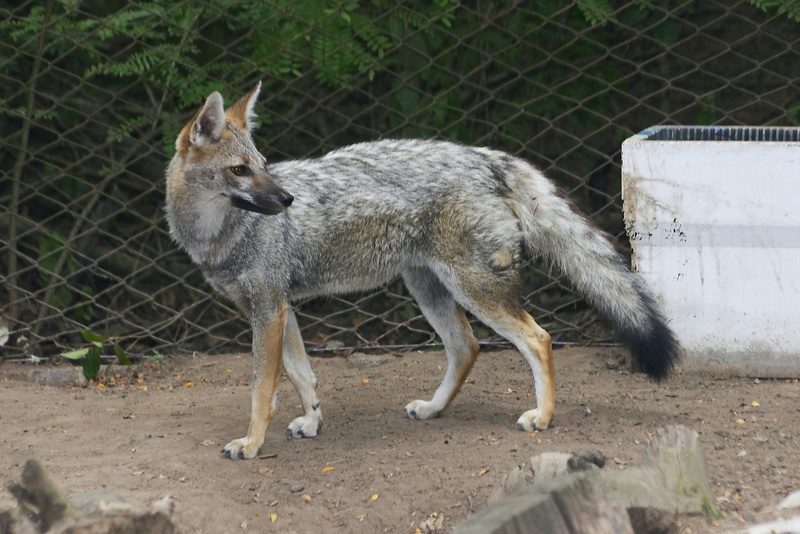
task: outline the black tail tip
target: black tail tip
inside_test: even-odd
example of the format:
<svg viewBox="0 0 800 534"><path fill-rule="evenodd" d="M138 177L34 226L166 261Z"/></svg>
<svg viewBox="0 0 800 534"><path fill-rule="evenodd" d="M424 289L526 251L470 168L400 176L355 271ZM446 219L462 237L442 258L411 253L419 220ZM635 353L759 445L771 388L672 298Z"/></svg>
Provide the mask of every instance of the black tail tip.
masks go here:
<svg viewBox="0 0 800 534"><path fill-rule="evenodd" d="M629 345L634 359L639 368L655 381L660 382L667 378L680 359L680 346L673 332L660 316L654 322L649 332L645 335L632 336L633 340L629 338Z"/></svg>

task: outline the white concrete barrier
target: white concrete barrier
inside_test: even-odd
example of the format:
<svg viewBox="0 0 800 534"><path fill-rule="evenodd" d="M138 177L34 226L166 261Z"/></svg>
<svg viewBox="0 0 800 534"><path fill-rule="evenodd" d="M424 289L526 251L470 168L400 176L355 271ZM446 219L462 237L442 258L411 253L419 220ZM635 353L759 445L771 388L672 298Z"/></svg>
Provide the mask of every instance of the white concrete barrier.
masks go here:
<svg viewBox="0 0 800 534"><path fill-rule="evenodd" d="M688 355L687 364L756 376L800 377L800 128L692 127L654 127L626 140L622 146L622 189L625 223L633 249L632 268L647 278Z"/></svg>

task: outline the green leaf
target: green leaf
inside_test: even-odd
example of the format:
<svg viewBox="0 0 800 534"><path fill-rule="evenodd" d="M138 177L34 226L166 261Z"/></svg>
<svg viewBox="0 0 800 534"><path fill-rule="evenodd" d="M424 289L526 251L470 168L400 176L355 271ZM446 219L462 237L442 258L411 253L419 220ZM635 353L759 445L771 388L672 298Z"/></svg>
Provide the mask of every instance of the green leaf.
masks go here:
<svg viewBox="0 0 800 534"><path fill-rule="evenodd" d="M84 340L97 346L101 343L108 341L108 337L93 333L87 329L81 330L81 334Z"/></svg>
<svg viewBox="0 0 800 534"><path fill-rule="evenodd" d="M165 363L165 358L157 349L153 349L153 354L147 356L148 360L149 360L156 363L163 364Z"/></svg>
<svg viewBox="0 0 800 534"><path fill-rule="evenodd" d="M122 365L132 365L133 363L129 358L124 350L118 343L114 343L114 351L116 355L118 362Z"/></svg>
<svg viewBox="0 0 800 534"><path fill-rule="evenodd" d="M59 354L63 357L72 360L77 360L85 357L90 349L86 348L82 348L84 349L80 349Z"/></svg>
<svg viewBox="0 0 800 534"><path fill-rule="evenodd" d="M83 372L87 380L96 380L101 364L101 350L97 345L87 349L87 353L83 363Z"/></svg>
<svg viewBox="0 0 800 534"><path fill-rule="evenodd" d="M604 24L609 20L615 20L613 16L613 10L610 4L607 0L579 0L576 2L579 9L582 13L586 21L593 25Z"/></svg>

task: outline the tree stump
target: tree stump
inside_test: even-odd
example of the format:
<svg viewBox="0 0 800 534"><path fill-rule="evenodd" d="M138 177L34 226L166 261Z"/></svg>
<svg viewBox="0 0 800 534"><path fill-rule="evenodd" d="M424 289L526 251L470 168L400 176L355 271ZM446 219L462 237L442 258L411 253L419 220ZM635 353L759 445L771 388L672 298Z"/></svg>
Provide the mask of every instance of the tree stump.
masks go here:
<svg viewBox="0 0 800 534"><path fill-rule="evenodd" d="M52 534L174 534L175 527L170 518L172 510L172 501L169 497L152 504L150 509L142 510L123 502L118 497L107 494L96 494L68 501L61 493L38 460L29 460L25 463L19 482L10 484L8 488L17 501L18 507L0 511L0 533L17 534L47 533Z"/></svg>
<svg viewBox="0 0 800 534"><path fill-rule="evenodd" d="M528 467L514 469L504 480L498 493L506 494L486 510L477 514L454 530L459 534L601 534L610 533L667 534L676 530L675 520L679 514L714 513L703 451L696 432L683 427L676 426L658 430L639 463L622 471L605 471L588 464L597 463L581 461L582 457L549 452L532 458Z"/></svg>

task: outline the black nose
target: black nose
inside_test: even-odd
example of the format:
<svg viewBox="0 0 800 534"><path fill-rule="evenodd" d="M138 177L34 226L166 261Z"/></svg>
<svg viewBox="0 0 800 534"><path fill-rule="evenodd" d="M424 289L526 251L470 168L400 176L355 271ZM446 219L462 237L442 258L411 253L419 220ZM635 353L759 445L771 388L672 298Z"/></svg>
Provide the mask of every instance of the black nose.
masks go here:
<svg viewBox="0 0 800 534"><path fill-rule="evenodd" d="M281 204L285 207L289 207L292 203L294 199L293 195L290 194L286 192L285 192L281 194L280 199Z"/></svg>

